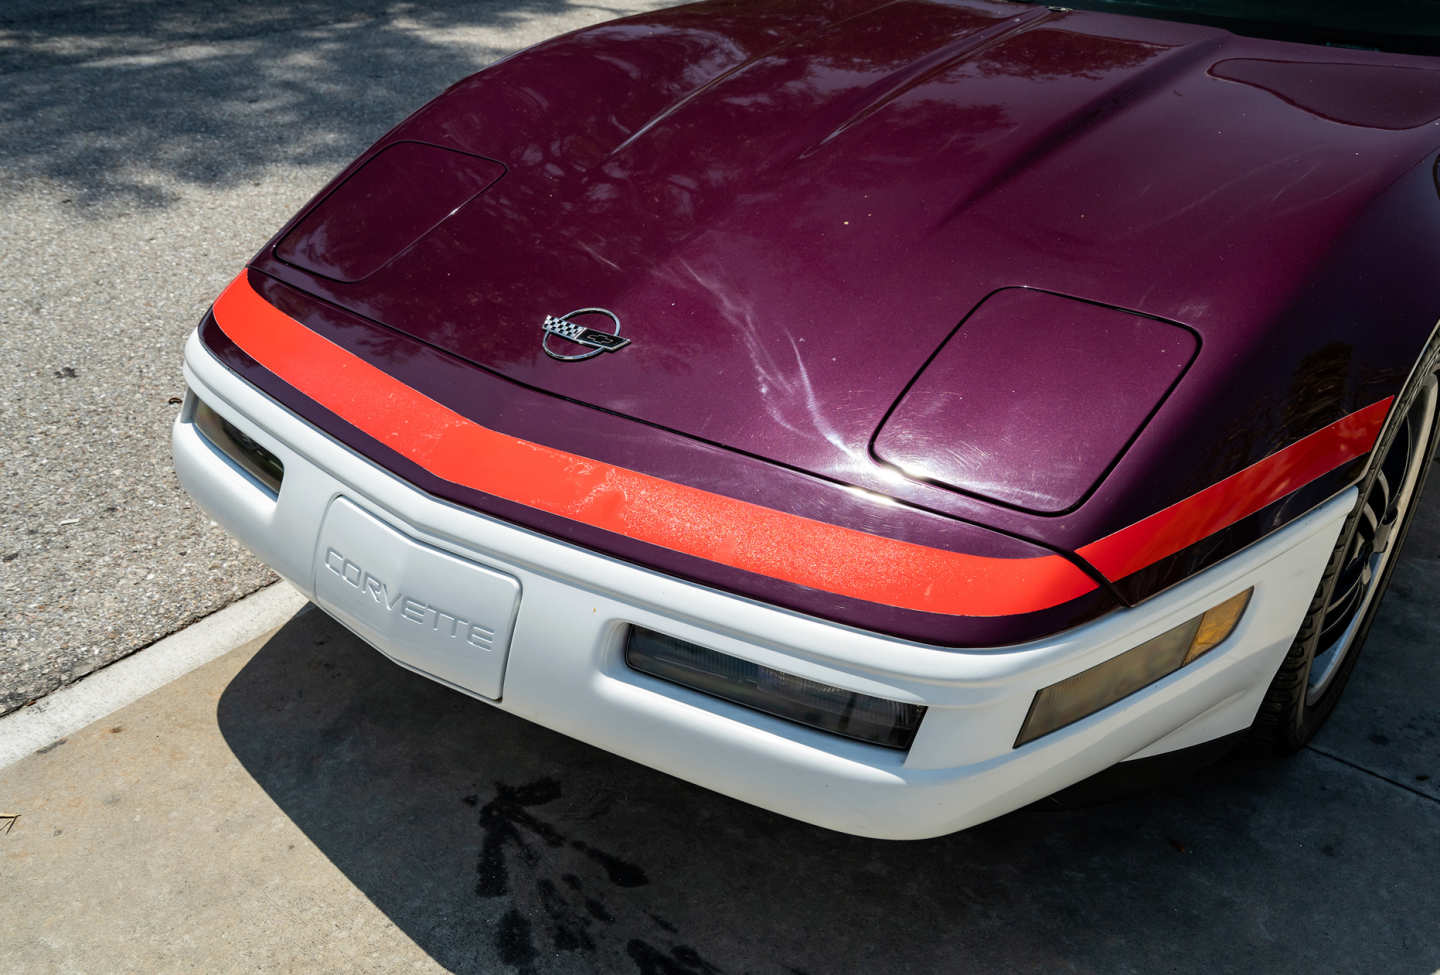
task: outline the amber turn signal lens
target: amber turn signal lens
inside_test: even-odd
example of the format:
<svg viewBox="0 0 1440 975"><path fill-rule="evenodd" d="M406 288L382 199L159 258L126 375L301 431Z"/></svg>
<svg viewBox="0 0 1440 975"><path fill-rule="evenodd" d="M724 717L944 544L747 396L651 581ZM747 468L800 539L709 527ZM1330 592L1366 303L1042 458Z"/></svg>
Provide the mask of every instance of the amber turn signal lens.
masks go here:
<svg viewBox="0 0 1440 975"><path fill-rule="evenodd" d="M1202 614L1111 659L1040 690L1036 694L1015 743L1016 747L1082 719L1167 676L1225 641L1237 626L1253 594L1253 587L1219 604Z"/></svg>
<svg viewBox="0 0 1440 975"><path fill-rule="evenodd" d="M1253 587L1240 593L1206 612L1200 619L1200 625L1182 665L1187 664L1221 643L1232 633L1248 605L1253 593Z"/></svg>

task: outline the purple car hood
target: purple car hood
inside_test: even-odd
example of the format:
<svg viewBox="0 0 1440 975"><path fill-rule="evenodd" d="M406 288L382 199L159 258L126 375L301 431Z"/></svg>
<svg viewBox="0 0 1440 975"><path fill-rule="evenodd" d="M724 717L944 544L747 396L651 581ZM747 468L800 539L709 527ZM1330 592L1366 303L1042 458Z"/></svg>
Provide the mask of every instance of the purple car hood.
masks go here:
<svg viewBox="0 0 1440 975"><path fill-rule="evenodd" d="M1003 288L1033 288L1180 324L1198 334L1198 361L1233 360L1269 340L1265 331L1365 206L1429 152L1440 107L1440 75L1421 60L1246 40L1213 29L1016 4L977 2L702 4L616 22L550 41L460 83L387 136L282 233L256 266L311 293L528 386L793 467L881 491L894 481L871 447L888 411L968 314ZM582 362L557 361L542 350L544 318L598 306L614 312L629 346ZM449 155L413 150L376 157L400 141L447 148ZM1026 341L1045 342L1045 322L1026 321ZM392 168L366 183L365 162ZM1021 444L1006 456L1036 466ZM385 196L392 175L408 189ZM1112 373L1148 365L1112 361Z"/></svg>

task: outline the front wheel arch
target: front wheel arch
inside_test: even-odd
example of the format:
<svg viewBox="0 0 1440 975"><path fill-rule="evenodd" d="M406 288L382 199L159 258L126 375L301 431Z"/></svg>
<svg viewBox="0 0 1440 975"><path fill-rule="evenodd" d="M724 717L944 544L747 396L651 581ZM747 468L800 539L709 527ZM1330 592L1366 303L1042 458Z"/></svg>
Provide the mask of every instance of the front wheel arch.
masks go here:
<svg viewBox="0 0 1440 975"><path fill-rule="evenodd" d="M1264 748L1283 753L1297 750L1313 738L1335 707L1354 668L1365 639L1377 613L1421 496L1440 434L1440 379L1436 379L1440 356L1440 337L1433 334L1390 412L1360 480L1356 508L1346 519L1306 615L1260 706L1250 736Z"/></svg>

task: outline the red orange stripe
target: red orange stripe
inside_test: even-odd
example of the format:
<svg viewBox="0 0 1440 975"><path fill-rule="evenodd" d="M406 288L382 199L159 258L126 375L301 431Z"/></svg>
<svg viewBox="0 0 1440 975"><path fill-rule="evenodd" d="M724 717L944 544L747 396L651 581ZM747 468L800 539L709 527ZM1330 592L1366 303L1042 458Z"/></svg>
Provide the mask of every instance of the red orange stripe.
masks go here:
<svg viewBox="0 0 1440 975"><path fill-rule="evenodd" d="M1120 579L1200 541L1279 500L1321 476L1371 451L1394 399L1388 397L1347 416L1207 488L1128 527L1080 548L1076 553L1111 580Z"/></svg>
<svg viewBox="0 0 1440 975"><path fill-rule="evenodd" d="M1021 614L1051 608L1097 589L1096 582L1071 562L1058 555L1016 559L982 557L900 541L776 510L647 475L503 434L463 417L304 326L260 297L243 271L214 303L216 324L249 356L289 385L434 475L447 481L665 548L822 591L899 608L946 615L988 617Z"/></svg>
<svg viewBox="0 0 1440 975"><path fill-rule="evenodd" d="M772 509L640 473L503 434L469 420L326 339L271 305L253 289L242 271L214 304L216 323L248 355L289 385L443 480L672 550L826 592L905 609L948 615L988 617L1020 614L1051 608L1095 590L1094 580L1059 555L1014 559L982 557L900 541ZM1178 503L1082 548L1077 553L1110 580L1119 580L1224 529L1372 449L1394 397L1367 406Z"/></svg>

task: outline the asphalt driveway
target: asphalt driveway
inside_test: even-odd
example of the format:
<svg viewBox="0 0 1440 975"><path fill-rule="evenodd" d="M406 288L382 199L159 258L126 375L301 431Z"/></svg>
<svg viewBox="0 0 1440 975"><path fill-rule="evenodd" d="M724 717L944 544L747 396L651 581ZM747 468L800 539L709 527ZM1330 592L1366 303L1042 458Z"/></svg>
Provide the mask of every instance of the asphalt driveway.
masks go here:
<svg viewBox="0 0 1440 975"><path fill-rule="evenodd" d="M661 4L650 0L490 0L428 5L380 0L254 0L246 3L8 0L0 6L0 374L0 715L33 700L273 581L274 576L189 504L170 470L168 431L184 389L179 363L184 337L218 292L270 235L346 162L425 100L489 62L556 33Z"/></svg>

